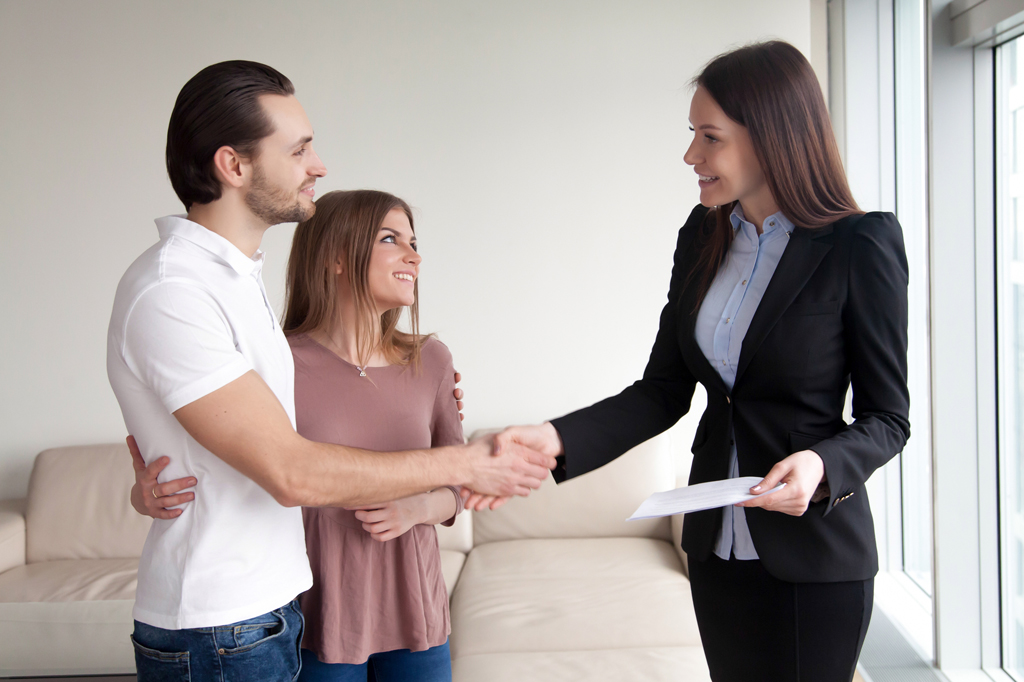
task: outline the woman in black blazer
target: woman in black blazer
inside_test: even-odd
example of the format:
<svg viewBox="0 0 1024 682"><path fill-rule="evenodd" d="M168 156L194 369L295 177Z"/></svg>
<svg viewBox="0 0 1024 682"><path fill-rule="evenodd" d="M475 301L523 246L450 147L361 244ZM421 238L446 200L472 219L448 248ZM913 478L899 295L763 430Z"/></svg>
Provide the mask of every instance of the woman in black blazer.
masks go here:
<svg viewBox="0 0 1024 682"><path fill-rule="evenodd" d="M696 134L685 158L700 176L701 200L679 233L668 297L644 377L618 395L540 426L512 427L498 437L498 444L515 440L562 458L554 476L560 481L594 470L676 423L688 410L697 381L705 386L709 401L694 438L690 484L741 476L764 476L755 493L771 490L780 480L786 487L743 504L744 509L710 510L686 515L681 547L688 553L692 595L705 651L713 680L851 680L870 617L877 558L873 526L864 483L873 471L901 451L909 435L909 396L906 380L908 274L901 229L893 214L860 212L849 191L818 82L804 56L784 42L747 46L714 59L699 75L689 117ZM843 420L844 399L852 382L854 422ZM468 505L480 509L497 501L474 496Z"/></svg>

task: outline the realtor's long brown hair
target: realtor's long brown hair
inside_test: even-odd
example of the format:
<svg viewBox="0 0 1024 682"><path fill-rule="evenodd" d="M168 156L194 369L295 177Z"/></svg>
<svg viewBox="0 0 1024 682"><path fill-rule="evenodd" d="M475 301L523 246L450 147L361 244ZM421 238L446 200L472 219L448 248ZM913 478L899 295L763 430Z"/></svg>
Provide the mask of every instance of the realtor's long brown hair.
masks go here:
<svg viewBox="0 0 1024 682"><path fill-rule="evenodd" d="M370 290L368 274L372 251L385 216L393 209L402 209L414 229L412 210L407 203L394 195L375 190L330 191L316 201L316 212L311 218L299 224L295 231L287 269L286 288L286 308L282 327L286 335L330 330L339 316L336 265L340 261L355 299L358 364L364 365L376 349L375 319L381 336L380 350L390 364L419 364L420 350L425 337L419 334L418 283L414 283L414 303L409 308L411 334L397 329L403 308L397 308L382 312L377 311Z"/></svg>
<svg viewBox="0 0 1024 682"><path fill-rule="evenodd" d="M746 46L716 57L693 79L692 84L707 91L728 117L746 128L771 193L781 212L798 227L820 228L844 217L861 213L850 191L821 89L810 63L795 47L783 41L769 41ZM729 216L735 206L733 202L710 211L697 240L699 251L697 265L687 276L687 286L695 279L699 286L696 312L724 259L734 236Z"/></svg>

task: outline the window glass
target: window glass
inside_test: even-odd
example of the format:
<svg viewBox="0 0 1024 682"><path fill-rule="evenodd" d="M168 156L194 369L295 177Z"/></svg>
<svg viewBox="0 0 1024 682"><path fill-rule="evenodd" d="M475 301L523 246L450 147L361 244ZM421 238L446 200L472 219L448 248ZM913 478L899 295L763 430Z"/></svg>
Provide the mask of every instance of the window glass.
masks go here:
<svg viewBox="0 0 1024 682"><path fill-rule="evenodd" d="M1000 495L1001 573L1001 590L1003 621L1003 666L1015 679L1024 680L1024 474L1024 439L1021 434L1024 423L1024 263L1024 218L1021 214L1022 177L1020 164L1023 156L1024 90L1018 82L1018 75L1024 65L1024 38L1019 38L996 48L996 272Z"/></svg>
<svg viewBox="0 0 1024 682"><path fill-rule="evenodd" d="M903 570L928 596L932 591L932 527L931 504L932 481L930 435L930 360L928 334L929 290L928 285L927 196L927 142L925 56L925 3L921 0L897 0L894 4L894 38L896 126L896 214L903 228L909 268L908 380L911 396L910 418L912 433L900 459L903 554Z"/></svg>

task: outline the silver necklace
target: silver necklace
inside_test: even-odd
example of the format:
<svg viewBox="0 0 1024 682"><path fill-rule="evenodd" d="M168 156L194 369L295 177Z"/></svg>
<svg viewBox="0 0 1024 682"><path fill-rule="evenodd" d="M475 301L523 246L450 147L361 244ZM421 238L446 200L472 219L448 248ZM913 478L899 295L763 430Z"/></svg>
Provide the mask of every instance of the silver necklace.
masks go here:
<svg viewBox="0 0 1024 682"><path fill-rule="evenodd" d="M334 342L333 338L328 335L326 337L331 346L335 348L331 351L340 358L342 353L338 352L342 349ZM359 377L367 377L365 370L368 366L361 367L352 363L360 372Z"/></svg>

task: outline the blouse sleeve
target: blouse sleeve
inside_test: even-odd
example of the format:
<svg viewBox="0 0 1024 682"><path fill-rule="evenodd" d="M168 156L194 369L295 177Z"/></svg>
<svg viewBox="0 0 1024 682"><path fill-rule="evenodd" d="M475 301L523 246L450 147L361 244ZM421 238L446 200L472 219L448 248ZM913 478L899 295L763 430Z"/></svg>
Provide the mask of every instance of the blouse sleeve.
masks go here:
<svg viewBox="0 0 1024 682"><path fill-rule="evenodd" d="M465 440L454 393L456 386L454 378L454 365L449 351L439 342L435 342L442 346L444 354L443 368L440 372L440 379L435 398L431 423L431 447L438 447L463 444ZM454 515L441 524L450 527L454 522L455 518L464 508L459 486L446 486L454 494L456 502L456 511Z"/></svg>

